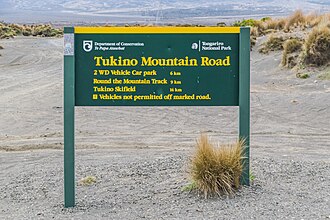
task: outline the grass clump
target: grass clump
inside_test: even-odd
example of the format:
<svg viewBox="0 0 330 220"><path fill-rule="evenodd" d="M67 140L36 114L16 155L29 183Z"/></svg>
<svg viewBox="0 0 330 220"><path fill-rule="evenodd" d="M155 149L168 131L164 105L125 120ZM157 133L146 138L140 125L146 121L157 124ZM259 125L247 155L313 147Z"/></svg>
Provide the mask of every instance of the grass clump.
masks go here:
<svg viewBox="0 0 330 220"><path fill-rule="evenodd" d="M0 22L0 39L7 38L12 38L19 35L28 36L52 37L59 37L63 35L63 30L61 29L54 28L50 25L40 24L42 25L27 25L9 24L2 22Z"/></svg>
<svg viewBox="0 0 330 220"><path fill-rule="evenodd" d="M237 27L241 27L248 26L252 27L256 26L259 21L258 21L254 19L244 19L241 21L237 21L233 23L233 26Z"/></svg>
<svg viewBox="0 0 330 220"><path fill-rule="evenodd" d="M297 10L288 18L285 26L285 30L288 31L299 26L305 25L306 20L304 15L302 11L301 10Z"/></svg>
<svg viewBox="0 0 330 220"><path fill-rule="evenodd" d="M306 79L310 77L309 74L305 73L298 73L297 72L296 77L302 79Z"/></svg>
<svg viewBox="0 0 330 220"><path fill-rule="evenodd" d="M253 19L246 19L248 20L243 19L242 21L237 21L233 23L233 26L238 27L251 27L251 35L256 36L260 36L263 32L264 28L263 23L263 21L261 21Z"/></svg>
<svg viewBox="0 0 330 220"><path fill-rule="evenodd" d="M297 59L302 48L302 42L297 39L290 39L286 41L285 41L283 45L282 61L281 62L282 66L288 67L289 68L293 68L297 63Z"/></svg>
<svg viewBox="0 0 330 220"><path fill-rule="evenodd" d="M229 145L225 145L215 148L209 141L207 135L201 135L200 139L197 142L197 148L195 154L192 158L191 163L191 176L193 181L196 185L197 190L203 193L206 198L212 195L233 194L235 190L239 188L240 184L240 177L242 173L243 165L242 167L243 149L243 142L241 141L237 143Z"/></svg>
<svg viewBox="0 0 330 220"><path fill-rule="evenodd" d="M322 19L323 16L320 16L315 13L311 13L305 16L306 24L310 27L314 27L318 25Z"/></svg>
<svg viewBox="0 0 330 220"><path fill-rule="evenodd" d="M88 186L92 185L96 183L96 177L94 176L87 176L83 178L79 181L79 183L77 184L84 186Z"/></svg>
<svg viewBox="0 0 330 220"><path fill-rule="evenodd" d="M251 27L250 32L250 36L253 37L257 37L261 34L260 33L257 27Z"/></svg>
<svg viewBox="0 0 330 220"><path fill-rule="evenodd" d="M261 48L259 50L260 53L266 54L270 52L271 51L276 51L281 50L283 49L283 45L284 41L285 41L283 37L277 37L273 35L270 35L270 36L266 42L262 44Z"/></svg>
<svg viewBox="0 0 330 220"><path fill-rule="evenodd" d="M265 22L273 19L270 17L264 17L260 19L260 21Z"/></svg>
<svg viewBox="0 0 330 220"><path fill-rule="evenodd" d="M251 172L249 175L250 182L254 182L254 181L256 178L256 176Z"/></svg>
<svg viewBox="0 0 330 220"><path fill-rule="evenodd" d="M13 38L16 34L12 29L3 23L0 22L0 39L4 39Z"/></svg>
<svg viewBox="0 0 330 220"><path fill-rule="evenodd" d="M34 36L50 37L54 37L59 35L62 34L62 31L57 29L52 28L50 25L38 25L36 26L32 26L31 30L32 28L31 34Z"/></svg>
<svg viewBox="0 0 330 220"><path fill-rule="evenodd" d="M265 21L264 27L265 26L265 31L267 32L266 30L283 30L286 24L286 23L285 19L272 19Z"/></svg>
<svg viewBox="0 0 330 220"><path fill-rule="evenodd" d="M225 22L218 22L216 26L221 27L226 27L227 26Z"/></svg>
<svg viewBox="0 0 330 220"><path fill-rule="evenodd" d="M304 48L303 52L301 56L304 63L309 65L320 66L328 64L330 61L330 28L326 25L322 25L314 28L309 34L307 38L304 43Z"/></svg>
<svg viewBox="0 0 330 220"><path fill-rule="evenodd" d="M193 181L187 185L183 187L182 188L181 190L185 192L190 192L196 189L197 189L197 185L196 182Z"/></svg>

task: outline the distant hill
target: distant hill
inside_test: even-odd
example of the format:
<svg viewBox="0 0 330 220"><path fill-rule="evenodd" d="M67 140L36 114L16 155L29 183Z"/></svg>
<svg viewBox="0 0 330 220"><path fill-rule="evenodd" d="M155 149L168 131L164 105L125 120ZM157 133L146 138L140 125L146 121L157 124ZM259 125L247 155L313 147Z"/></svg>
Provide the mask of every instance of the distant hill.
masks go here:
<svg viewBox="0 0 330 220"><path fill-rule="evenodd" d="M150 23L154 24L171 23L189 23L212 24L222 21L233 20L238 20L244 18L272 16L282 16L287 15L298 9L302 9L303 11L326 12L330 12L330 0L324 0L242 0L238 1L226 0L211 0L204 2L193 0L128 0L124 1L110 0L106 1L102 0L86 0L82 1L76 0L37 0L33 1L27 0L0 0L0 19L7 22L30 23L50 22L67 23L93 22L110 23Z"/></svg>

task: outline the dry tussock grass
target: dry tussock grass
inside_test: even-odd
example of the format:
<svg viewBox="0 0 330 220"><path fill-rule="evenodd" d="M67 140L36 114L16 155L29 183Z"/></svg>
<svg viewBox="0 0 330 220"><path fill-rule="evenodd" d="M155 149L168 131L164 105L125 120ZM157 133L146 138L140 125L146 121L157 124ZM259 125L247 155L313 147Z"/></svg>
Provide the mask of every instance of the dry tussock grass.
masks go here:
<svg viewBox="0 0 330 220"><path fill-rule="evenodd" d="M310 26L310 27L314 27L318 25L320 22L322 18L322 16L317 15L319 14L313 13L311 13L305 16L306 24Z"/></svg>
<svg viewBox="0 0 330 220"><path fill-rule="evenodd" d="M191 161L191 176L193 181L196 185L197 189L204 194L205 198L214 195L233 194L235 190L239 188L240 184L240 177L242 174L243 165L242 167L243 149L244 143L241 141L234 144L223 145L216 148L209 141L207 135L203 134L197 142L197 147L196 152Z"/></svg>
<svg viewBox="0 0 330 220"><path fill-rule="evenodd" d="M256 27L251 27L250 31L250 35L254 37L258 37L259 35L259 29Z"/></svg>
<svg viewBox="0 0 330 220"><path fill-rule="evenodd" d="M280 36L280 37L274 35L270 35L265 43L264 42L259 50L260 53L266 54L270 52L271 51L275 51L282 50L283 48L283 44L285 40L284 38Z"/></svg>
<svg viewBox="0 0 330 220"><path fill-rule="evenodd" d="M330 61L330 29L327 25L327 21L323 22L321 20L321 23L310 32L304 43L304 48L303 52L301 56L304 63L312 65L320 66L328 64Z"/></svg>
<svg viewBox="0 0 330 220"><path fill-rule="evenodd" d="M310 27L315 27L319 25L324 26L324 25L329 27L330 29L330 13L325 14L321 15L319 15L315 13L311 13L311 14L306 15L305 20L306 20L306 24Z"/></svg>
<svg viewBox="0 0 330 220"><path fill-rule="evenodd" d="M300 10L296 10L292 15L288 17L287 22L286 20L285 30L289 31L290 30L293 28L295 28L302 25L305 25L306 20L304 15L302 11Z"/></svg>
<svg viewBox="0 0 330 220"><path fill-rule="evenodd" d="M264 27L265 25L265 30L269 29L276 30L283 30L286 24L286 20L284 19L271 19L266 21Z"/></svg>
<svg viewBox="0 0 330 220"><path fill-rule="evenodd" d="M283 45L283 51L281 64L284 66L291 68L295 66L297 63L296 64L296 59L298 56L298 51L299 53L302 47L302 42L301 42L297 39L290 39L286 41L285 41ZM293 55L292 54L292 53L297 53Z"/></svg>
<svg viewBox="0 0 330 220"><path fill-rule="evenodd" d="M305 16L301 10L297 10L290 16L286 18L273 19L271 18L266 19L262 19L259 21L254 21L253 26L257 28L259 36L263 34L273 33L272 29L273 30L280 31L282 30L286 32L291 31L296 28L300 28L300 29L304 30L307 28L314 27L318 25L323 22L326 22L329 26L330 28L330 13L319 15L315 13L311 13L306 15Z"/></svg>

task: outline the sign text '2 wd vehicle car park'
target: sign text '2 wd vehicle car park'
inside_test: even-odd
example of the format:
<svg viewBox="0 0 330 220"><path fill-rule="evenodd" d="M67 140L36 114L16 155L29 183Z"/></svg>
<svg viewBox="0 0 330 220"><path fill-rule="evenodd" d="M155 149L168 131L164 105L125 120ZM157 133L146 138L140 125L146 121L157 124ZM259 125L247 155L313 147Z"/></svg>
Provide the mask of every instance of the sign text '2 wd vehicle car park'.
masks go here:
<svg viewBox="0 0 330 220"><path fill-rule="evenodd" d="M74 206L74 112L74 106L239 106L239 138L244 138L246 142L244 165L242 184L249 185L249 132L250 96L250 37L249 28L228 27L91 27L69 27L64 29L64 122L64 155L65 207Z"/></svg>

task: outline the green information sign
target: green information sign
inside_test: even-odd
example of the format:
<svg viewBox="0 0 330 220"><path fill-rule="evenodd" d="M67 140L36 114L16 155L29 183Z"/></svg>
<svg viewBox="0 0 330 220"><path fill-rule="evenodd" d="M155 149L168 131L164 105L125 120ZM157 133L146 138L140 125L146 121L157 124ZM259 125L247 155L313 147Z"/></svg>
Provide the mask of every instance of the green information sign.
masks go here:
<svg viewBox="0 0 330 220"><path fill-rule="evenodd" d="M75 82L76 106L155 106L177 105L184 106L190 105L229 106L238 106L238 89L239 37L238 33L221 34L217 33L166 33L167 28L163 28L165 33L151 33L155 28L148 28L145 32L137 33L111 33L97 34L90 34L88 29L79 30L75 36L76 68Z"/></svg>
<svg viewBox="0 0 330 220"><path fill-rule="evenodd" d="M74 106L240 106L240 125L239 132L240 138L245 138L247 146L245 152L243 184L249 185L249 99L250 73L250 45L249 28L228 27L92 27L77 27L73 28L65 28L64 71L64 111L65 177L65 207L74 206Z"/></svg>

